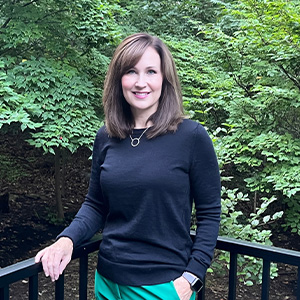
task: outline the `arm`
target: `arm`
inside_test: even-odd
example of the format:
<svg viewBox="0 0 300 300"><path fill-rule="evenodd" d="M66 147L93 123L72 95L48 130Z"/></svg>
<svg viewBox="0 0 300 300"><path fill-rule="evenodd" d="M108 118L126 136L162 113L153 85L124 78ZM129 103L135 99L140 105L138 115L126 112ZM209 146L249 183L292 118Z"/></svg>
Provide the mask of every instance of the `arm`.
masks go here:
<svg viewBox="0 0 300 300"><path fill-rule="evenodd" d="M103 127L98 133L94 143L91 175L88 194L87 195L85 201L69 227L68 227L57 237L57 241L50 246L40 251L35 258L35 262L42 261L44 272L46 276L50 276L52 281L57 280L71 259L73 251L73 247L78 245L84 241L90 239L104 224L108 208L103 198L100 183L100 168L105 156L105 142L108 140Z"/></svg>
<svg viewBox="0 0 300 300"><path fill-rule="evenodd" d="M203 127L199 124L195 131L194 142L194 146L192 150L192 161L190 171L190 176L191 192L195 203L197 223L196 235L189 262L186 268L186 271L203 280L207 269L211 262L218 234L221 208L220 195L221 188L219 170L217 160L211 139ZM189 282L182 276L174 281L175 288L181 300L189 300L192 294L192 290Z"/></svg>
<svg viewBox="0 0 300 300"><path fill-rule="evenodd" d="M108 213L108 205L103 196L100 181L101 166L105 158L108 136L103 126L98 132L94 143L91 173L88 192L84 202L72 222L58 237L69 237L73 242L75 248L83 242L90 239L99 229L103 228L107 213Z"/></svg>
<svg viewBox="0 0 300 300"><path fill-rule="evenodd" d="M197 225L196 235L189 262L185 270L196 275L203 281L206 271L212 260L219 230L221 207L221 189L219 169L217 160L211 139L210 138L204 128L199 124L195 133L195 142L193 152L193 160L190 171L190 182L192 195L195 202Z"/></svg>

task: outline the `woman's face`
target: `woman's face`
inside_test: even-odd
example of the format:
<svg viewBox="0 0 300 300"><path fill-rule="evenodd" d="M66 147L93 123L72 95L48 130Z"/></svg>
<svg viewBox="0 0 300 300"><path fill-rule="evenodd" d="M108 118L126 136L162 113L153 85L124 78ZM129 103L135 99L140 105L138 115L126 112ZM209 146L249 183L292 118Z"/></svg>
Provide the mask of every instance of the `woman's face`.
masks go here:
<svg viewBox="0 0 300 300"><path fill-rule="evenodd" d="M136 65L125 73L121 78L121 82L123 94L127 102L130 106L134 117L136 119L140 117L147 119L157 110L160 96L161 94L163 78L161 68L161 60L159 55L154 48L148 47Z"/></svg>

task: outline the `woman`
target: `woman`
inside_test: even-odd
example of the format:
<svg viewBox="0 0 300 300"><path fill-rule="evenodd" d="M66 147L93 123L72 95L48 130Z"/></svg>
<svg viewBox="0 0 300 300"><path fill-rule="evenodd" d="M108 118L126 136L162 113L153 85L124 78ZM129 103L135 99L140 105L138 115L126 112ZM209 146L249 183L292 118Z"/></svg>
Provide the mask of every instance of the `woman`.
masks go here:
<svg viewBox="0 0 300 300"><path fill-rule="evenodd" d="M105 126L98 131L94 144L91 176L89 188L85 201L70 226L61 233L55 243L37 254L36 261L42 261L45 274L53 280L57 279L71 259L73 247L92 237L99 229L103 229L103 239L99 251L95 285L96 299L164 299L195 299L195 294L201 289L204 276L211 261L218 233L220 214L220 179L217 161L211 140L203 127L196 122L184 118L180 86L173 59L168 49L160 39L140 32L128 37L118 46L111 61L104 86L103 104L106 118ZM197 232L194 242L190 237L191 209L195 202L197 222Z"/></svg>

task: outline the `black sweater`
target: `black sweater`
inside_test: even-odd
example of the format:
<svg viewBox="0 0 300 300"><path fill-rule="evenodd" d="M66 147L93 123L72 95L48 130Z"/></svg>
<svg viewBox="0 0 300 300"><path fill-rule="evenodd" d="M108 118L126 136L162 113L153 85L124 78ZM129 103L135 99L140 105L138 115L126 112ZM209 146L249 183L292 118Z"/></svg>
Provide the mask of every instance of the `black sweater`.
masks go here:
<svg viewBox="0 0 300 300"><path fill-rule="evenodd" d="M94 143L91 178L88 193L84 203L70 226L64 230L60 236L69 236L73 241L75 246L92 237L99 229L103 229L103 240L100 246L97 270L104 276L119 284L137 286L164 283L179 277L185 270L194 273L203 279L206 271L211 262L218 233L220 217L220 179L217 161L211 140L203 127L194 121L184 119L175 133L170 133L148 140L145 134L136 148L131 146L129 137L123 140L109 137L104 126L99 130ZM193 200L195 204L197 221L197 233L194 243L190 237L191 213ZM144 130L135 129L132 137L139 137Z"/></svg>

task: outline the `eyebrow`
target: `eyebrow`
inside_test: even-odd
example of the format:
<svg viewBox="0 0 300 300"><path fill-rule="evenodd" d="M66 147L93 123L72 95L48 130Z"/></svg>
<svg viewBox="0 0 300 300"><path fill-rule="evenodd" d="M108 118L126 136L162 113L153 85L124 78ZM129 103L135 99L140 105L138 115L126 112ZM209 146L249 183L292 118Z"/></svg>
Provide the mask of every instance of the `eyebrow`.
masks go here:
<svg viewBox="0 0 300 300"><path fill-rule="evenodd" d="M146 69L158 69L161 67L159 66L147 66ZM136 67L134 66L128 69L128 70L132 69L136 69Z"/></svg>

